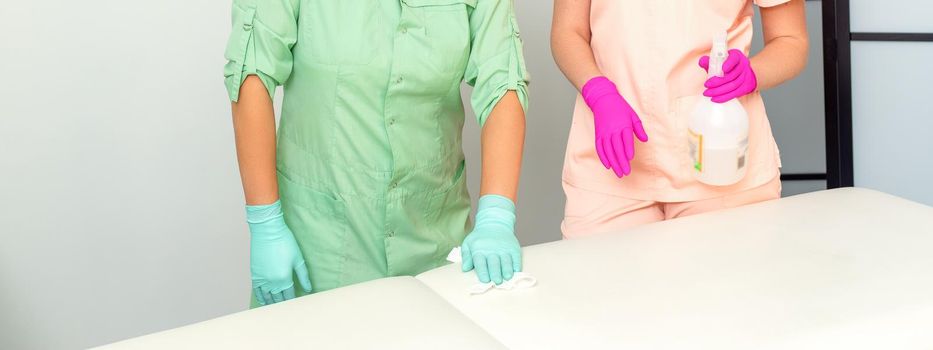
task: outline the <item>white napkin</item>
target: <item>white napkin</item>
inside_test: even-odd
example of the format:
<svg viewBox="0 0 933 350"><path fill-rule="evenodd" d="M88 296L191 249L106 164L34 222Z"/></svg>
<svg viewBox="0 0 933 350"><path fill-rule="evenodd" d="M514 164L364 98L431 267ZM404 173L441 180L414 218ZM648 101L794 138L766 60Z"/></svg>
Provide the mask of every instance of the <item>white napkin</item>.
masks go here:
<svg viewBox="0 0 933 350"><path fill-rule="evenodd" d="M472 295L476 295L483 294L492 289L507 290L533 288L537 282L536 278L524 272L515 272L513 278L498 285L492 282L486 283L478 283L470 287L468 291ZM454 263L462 263L461 251L460 247L455 247L448 255L447 260Z"/></svg>

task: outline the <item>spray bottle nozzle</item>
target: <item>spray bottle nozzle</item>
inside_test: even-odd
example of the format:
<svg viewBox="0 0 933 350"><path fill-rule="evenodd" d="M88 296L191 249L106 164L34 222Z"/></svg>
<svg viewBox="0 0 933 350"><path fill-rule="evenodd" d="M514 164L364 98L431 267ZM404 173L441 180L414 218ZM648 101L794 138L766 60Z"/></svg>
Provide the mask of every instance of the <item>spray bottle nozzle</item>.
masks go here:
<svg viewBox="0 0 933 350"><path fill-rule="evenodd" d="M728 55L728 46L727 42L728 38L726 30L714 35L712 48L710 54L709 77L720 77L723 75L722 66Z"/></svg>
<svg viewBox="0 0 933 350"><path fill-rule="evenodd" d="M724 52L728 50L727 43L728 41L727 32L723 31L716 34L713 39L713 52Z"/></svg>

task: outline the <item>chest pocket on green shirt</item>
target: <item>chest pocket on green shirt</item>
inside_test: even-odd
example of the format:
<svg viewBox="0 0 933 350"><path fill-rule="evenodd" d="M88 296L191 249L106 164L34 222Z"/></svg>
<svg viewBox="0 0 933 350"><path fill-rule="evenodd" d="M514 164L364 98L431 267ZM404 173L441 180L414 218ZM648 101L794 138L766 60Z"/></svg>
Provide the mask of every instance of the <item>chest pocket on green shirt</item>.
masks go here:
<svg viewBox="0 0 933 350"><path fill-rule="evenodd" d="M472 11L475 7L477 0L402 0L403 4L408 7L414 16L422 21L423 31L428 43L431 54L427 55L420 55L425 67L441 73L463 74L470 53L471 31L469 19Z"/></svg>
<svg viewBox="0 0 933 350"><path fill-rule="evenodd" d="M310 48L310 57L313 62L329 65L365 65L370 63L385 46L385 19L376 0L326 0L322 1L306 2L310 8L302 9L300 23L304 34L309 38L304 44Z"/></svg>

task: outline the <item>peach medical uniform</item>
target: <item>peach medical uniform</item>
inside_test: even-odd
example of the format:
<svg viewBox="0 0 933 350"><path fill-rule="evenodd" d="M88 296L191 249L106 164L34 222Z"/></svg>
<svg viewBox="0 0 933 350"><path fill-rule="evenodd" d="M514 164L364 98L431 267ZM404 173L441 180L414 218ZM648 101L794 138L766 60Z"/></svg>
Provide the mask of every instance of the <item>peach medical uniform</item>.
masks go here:
<svg viewBox="0 0 933 350"><path fill-rule="evenodd" d="M636 142L635 157L632 161L632 174L621 179L604 167L596 154L592 113L581 97L577 98L567 149L563 174L563 185L567 199L562 229L565 239L599 233L616 231L646 223L773 199L780 197L779 156L759 91L739 98L749 115L749 151L747 176L739 183L724 187L706 185L694 179L688 149L687 125L690 112L702 95L707 73L696 64L700 57L709 53L715 32L728 30L729 47L749 52L753 33L753 5L768 7L783 4L791 0L688 0L684 1L592 0L590 15L592 50L601 72L615 83L621 93L641 118L650 139L647 143Z"/></svg>

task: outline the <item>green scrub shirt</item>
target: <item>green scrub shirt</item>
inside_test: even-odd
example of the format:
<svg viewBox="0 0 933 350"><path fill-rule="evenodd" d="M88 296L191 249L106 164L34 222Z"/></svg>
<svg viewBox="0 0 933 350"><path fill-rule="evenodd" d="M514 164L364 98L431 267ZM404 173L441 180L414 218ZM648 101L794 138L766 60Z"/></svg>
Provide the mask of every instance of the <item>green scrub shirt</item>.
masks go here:
<svg viewBox="0 0 933 350"><path fill-rule="evenodd" d="M237 101L241 84L249 74L259 76L272 96L277 85L284 85L284 98L278 135L277 164L280 194L286 220L303 252L315 292L387 276L412 275L443 265L450 250L461 243L469 227L470 198L467 192L461 143L464 111L460 93L461 81L473 85L472 104L481 125L507 90L516 91L523 106L527 106L527 75L522 54L522 46L511 0L233 0L233 30L226 51L225 81L231 100Z"/></svg>

